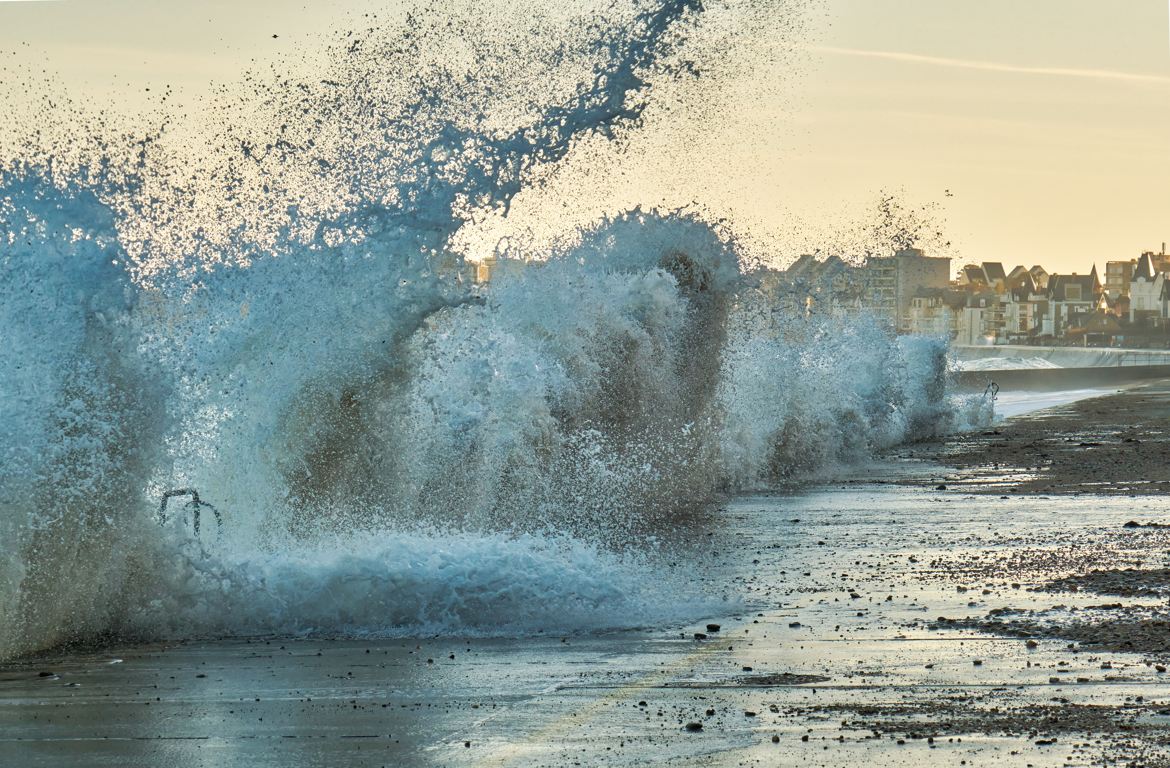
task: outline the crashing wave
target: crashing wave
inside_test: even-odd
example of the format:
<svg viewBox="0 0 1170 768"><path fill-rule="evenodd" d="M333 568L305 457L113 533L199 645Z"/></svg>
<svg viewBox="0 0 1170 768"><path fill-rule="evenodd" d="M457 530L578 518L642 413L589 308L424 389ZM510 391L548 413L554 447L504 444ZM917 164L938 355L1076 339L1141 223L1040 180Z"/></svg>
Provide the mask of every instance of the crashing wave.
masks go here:
<svg viewBox="0 0 1170 768"><path fill-rule="evenodd" d="M173 155L132 153L131 171L58 171L47 154L7 162L0 194L0 658L68 642L267 633L323 635L572 631L685 619L711 609L711 598L658 578L654 543L663 524L704 508L717 494L799 477L950 426L943 342L895 337L872 319L791 316L766 300L734 243L695 215L637 210L605 220L533 262L507 264L487 287L469 278L475 267L451 242L478 210L504 210L536 169L551 166L585 136L617 137L634 128L650 93L648 72L692 76L670 62L701 14L698 2L663 0L609 25L595 19L591 74L569 96L517 117L485 114L497 83L434 69L416 72L411 92L388 94L369 88L368 57L345 59L322 85L281 82L266 125L279 137L263 147L230 133L214 163L184 178ZM193 542L154 520L160 495L172 488L196 488L224 512L225 536ZM419 44L416 28L407 33L404 51Z"/></svg>

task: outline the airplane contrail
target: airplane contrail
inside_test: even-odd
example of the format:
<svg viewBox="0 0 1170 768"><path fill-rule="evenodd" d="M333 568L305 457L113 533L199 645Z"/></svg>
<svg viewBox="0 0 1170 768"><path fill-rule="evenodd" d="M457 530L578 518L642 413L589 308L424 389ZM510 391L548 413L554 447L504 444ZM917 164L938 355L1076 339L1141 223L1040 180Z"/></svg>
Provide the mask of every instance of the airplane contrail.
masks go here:
<svg viewBox="0 0 1170 768"><path fill-rule="evenodd" d="M1145 74L1111 70L1051 67L1034 67L975 60L967 60L891 51L855 49L825 46L811 46L809 50L826 54L893 61L989 72L1034 75L1162 85L1170 85L1170 76Z"/></svg>

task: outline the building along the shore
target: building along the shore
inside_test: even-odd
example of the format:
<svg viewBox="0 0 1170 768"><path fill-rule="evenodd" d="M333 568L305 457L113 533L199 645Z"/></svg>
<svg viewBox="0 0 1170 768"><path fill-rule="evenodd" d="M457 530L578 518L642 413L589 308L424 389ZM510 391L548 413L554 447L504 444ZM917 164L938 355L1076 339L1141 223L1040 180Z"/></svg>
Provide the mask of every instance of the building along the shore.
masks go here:
<svg viewBox="0 0 1170 768"><path fill-rule="evenodd" d="M1106 261L1104 289L1111 300L1116 300L1122 296L1129 295L1131 282L1136 269L1137 259L1132 259L1128 261Z"/></svg>
<svg viewBox="0 0 1170 768"><path fill-rule="evenodd" d="M1166 263L1152 253L1144 253L1138 260L1129 287L1129 320L1131 325L1144 330L1157 330L1165 327L1170 308L1167 293L1167 271L1160 267Z"/></svg>
<svg viewBox="0 0 1170 768"><path fill-rule="evenodd" d="M962 344L1132 345L1142 347L1170 347L1170 258L1164 244L1161 253L1145 252L1139 259L1107 261L1104 283L1094 266L1088 274L1051 274L1040 265L1006 267L1001 261L964 265L950 281L950 259L931 257L914 248L886 257L874 257L856 265L835 257L820 260L811 255L802 256L787 269L762 273L761 286L778 304L798 314L845 314L867 311L887 321L897 332L946 336Z"/></svg>
<svg viewBox="0 0 1170 768"><path fill-rule="evenodd" d="M870 257L860 264L852 264L836 256L820 259L806 253L784 270L770 270L760 273L760 287L773 301L798 313L836 315L856 313L864 309L881 319L900 332L913 332L929 313L922 303L914 304L921 290L945 290L949 288L950 258L928 257L919 249L906 249L888 257Z"/></svg>

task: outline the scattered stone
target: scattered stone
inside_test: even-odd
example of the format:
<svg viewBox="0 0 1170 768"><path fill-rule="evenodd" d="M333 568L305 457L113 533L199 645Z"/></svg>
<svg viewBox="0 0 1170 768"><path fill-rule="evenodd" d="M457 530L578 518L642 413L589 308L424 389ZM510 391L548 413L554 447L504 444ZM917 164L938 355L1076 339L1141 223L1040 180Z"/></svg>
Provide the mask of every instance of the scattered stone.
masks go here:
<svg viewBox="0 0 1170 768"><path fill-rule="evenodd" d="M739 685L758 687L766 687L800 685L828 682L830 678L818 675L805 674L780 673L774 674L758 675L738 678Z"/></svg>

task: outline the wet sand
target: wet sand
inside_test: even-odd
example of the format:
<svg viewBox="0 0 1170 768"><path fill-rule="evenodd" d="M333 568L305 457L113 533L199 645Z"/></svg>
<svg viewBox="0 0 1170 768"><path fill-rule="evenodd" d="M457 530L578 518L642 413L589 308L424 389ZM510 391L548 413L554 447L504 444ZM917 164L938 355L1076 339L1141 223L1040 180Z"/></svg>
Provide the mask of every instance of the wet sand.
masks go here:
<svg viewBox="0 0 1170 768"><path fill-rule="evenodd" d="M108 649L100 653L40 658L0 667L0 766L386 766L1097 765L1170 765L1170 632L1143 620L1162 621L1170 529L1170 506L1139 478L1144 463L1170 481L1167 467L1158 468L1160 424L1151 417L1126 426L1125 415L1168 407L1169 389L1156 387L1064 407L946 443L902 448L885 463L817 488L733 499L678 535L687 542L674 566L692 572L696 590L730 597L729 610L686 625L567 637L337 641L264 639ZM1054 492L1062 477L1080 486Z"/></svg>
<svg viewBox="0 0 1170 768"><path fill-rule="evenodd" d="M971 629L1021 638L1053 637L1072 640L1080 650L1106 650L1141 654L1147 665L1164 674L1170 661L1170 569L1170 508L1166 495L1170 488L1170 382L1158 382L1124 392L1081 401L1012 420L998 428L933 445L908 448L906 456L943 463L957 470L935 488L965 494L1050 498L1095 496L1099 498L1155 498L1155 504L1134 504L1133 513L1115 529L1088 537L1071 525L1065 547L1038 555L1026 548L977 560L989 572L1027 572L1030 561L1050 559L1047 570L1068 572L1035 585L1033 591L1055 595L1095 595L1095 605L1080 606L1057 605L1046 609L1006 606L985 616L939 617L934 626ZM1150 557L1128 560L1118 552L1126 548L1150 553Z"/></svg>
<svg viewBox="0 0 1170 768"><path fill-rule="evenodd" d="M993 429L948 439L944 443L915 446L900 453L906 457L940 463L960 470L950 480L957 490L985 493L1076 495L1087 494L1163 495L1170 490L1170 383L1163 381L1100 397L1083 400L1011 419Z"/></svg>

